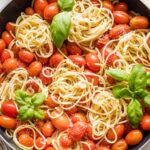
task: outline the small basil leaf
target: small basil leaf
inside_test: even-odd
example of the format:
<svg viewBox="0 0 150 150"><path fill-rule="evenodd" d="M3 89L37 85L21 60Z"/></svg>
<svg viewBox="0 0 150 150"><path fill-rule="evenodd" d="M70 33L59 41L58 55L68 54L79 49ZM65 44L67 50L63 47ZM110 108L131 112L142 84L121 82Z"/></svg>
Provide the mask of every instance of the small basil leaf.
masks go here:
<svg viewBox="0 0 150 150"><path fill-rule="evenodd" d="M61 48L64 42L67 38L70 30L71 24L71 18L69 13L67 12L62 12L58 14L53 18L52 23L50 27L52 38L57 48Z"/></svg>
<svg viewBox="0 0 150 150"><path fill-rule="evenodd" d="M127 88L123 85L118 85L114 87L113 86L112 92L115 98L119 98L117 99L124 98L132 98L132 93L127 89L129 88Z"/></svg>
<svg viewBox="0 0 150 150"><path fill-rule="evenodd" d="M137 101L139 100L134 99L136 100L132 100L127 107L127 115L130 122L133 128L137 128L142 118L143 114L141 104Z"/></svg>
<svg viewBox="0 0 150 150"><path fill-rule="evenodd" d="M44 111L40 109L35 109L34 113L34 117L41 120L42 119L44 119L45 115Z"/></svg>
<svg viewBox="0 0 150 150"><path fill-rule="evenodd" d="M144 105L146 106L150 106L150 94L148 94L148 95L144 97Z"/></svg>
<svg viewBox="0 0 150 150"><path fill-rule="evenodd" d="M26 121L31 119L34 115L34 109L29 106L31 105L24 105L26 106L22 106L19 110L19 117L21 121Z"/></svg>
<svg viewBox="0 0 150 150"><path fill-rule="evenodd" d="M34 106L38 106L42 105L46 97L45 96L43 93L36 93L36 95L35 93L31 99L31 101Z"/></svg>
<svg viewBox="0 0 150 150"><path fill-rule="evenodd" d="M150 86L150 73L147 73L147 86Z"/></svg>
<svg viewBox="0 0 150 150"><path fill-rule="evenodd" d="M138 64L134 66L130 74L128 82L130 90L132 91L136 91L136 90L145 88L147 83L147 77L145 68L142 64Z"/></svg>
<svg viewBox="0 0 150 150"><path fill-rule="evenodd" d="M58 5L62 11L71 11L75 3L74 0L58 0L58 3L57 1Z"/></svg>
<svg viewBox="0 0 150 150"><path fill-rule="evenodd" d="M107 70L106 73L113 78L118 81L122 81L127 80L128 76L128 75L125 71L117 69L109 69L111 70Z"/></svg>
<svg viewBox="0 0 150 150"><path fill-rule="evenodd" d="M147 95L150 93L150 92L146 91L148 90L142 89L140 89L134 92L134 98L138 99L142 99Z"/></svg>

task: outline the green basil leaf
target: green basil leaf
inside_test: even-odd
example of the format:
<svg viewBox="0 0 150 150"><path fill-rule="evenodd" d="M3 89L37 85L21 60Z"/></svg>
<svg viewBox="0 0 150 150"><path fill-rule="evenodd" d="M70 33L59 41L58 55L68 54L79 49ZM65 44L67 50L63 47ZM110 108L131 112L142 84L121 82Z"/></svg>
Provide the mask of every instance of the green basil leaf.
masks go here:
<svg viewBox="0 0 150 150"><path fill-rule="evenodd" d="M35 93L31 99L31 101L34 106L38 106L42 105L46 97L43 93L36 93L36 95Z"/></svg>
<svg viewBox="0 0 150 150"><path fill-rule="evenodd" d="M117 99L124 98L132 98L132 94L131 91L128 91L130 90L123 85L118 85L114 87L113 86L112 92L115 98L119 98Z"/></svg>
<svg viewBox="0 0 150 150"><path fill-rule="evenodd" d="M58 14L53 18L52 23L50 27L52 38L57 48L61 48L64 42L67 38L70 30L71 24L71 18L69 13L67 12L62 12Z"/></svg>
<svg viewBox="0 0 150 150"><path fill-rule="evenodd" d="M34 112L34 117L41 120L42 119L44 119L45 115L44 111L40 109L35 109Z"/></svg>
<svg viewBox="0 0 150 150"><path fill-rule="evenodd" d="M144 97L144 105L146 106L150 106L150 94L148 94L148 95Z"/></svg>
<svg viewBox="0 0 150 150"><path fill-rule="evenodd" d="M16 91L15 100L18 104L23 105L27 104L29 100L29 96L26 92L21 90L18 90Z"/></svg>
<svg viewBox="0 0 150 150"><path fill-rule="evenodd" d="M34 109L30 107L32 106L29 105L24 105L26 106L22 106L19 110L19 117L21 121L26 121L32 119L34 115Z"/></svg>
<svg viewBox="0 0 150 150"><path fill-rule="evenodd" d="M147 86L150 86L150 73L147 73Z"/></svg>
<svg viewBox="0 0 150 150"><path fill-rule="evenodd" d="M111 70L107 70L106 73L113 78L118 81L122 81L127 80L128 76L128 75L125 71L117 69L109 69Z"/></svg>
<svg viewBox="0 0 150 150"><path fill-rule="evenodd" d="M145 68L142 64L138 64L134 66L130 74L128 82L130 90L132 91L136 91L136 90L145 88L147 83L147 77Z"/></svg>
<svg viewBox="0 0 150 150"><path fill-rule="evenodd" d="M75 3L74 0L59 0L57 1L58 5L62 11L71 11Z"/></svg>
<svg viewBox="0 0 150 150"><path fill-rule="evenodd" d="M142 89L140 89L134 92L134 98L138 99L142 99L147 95L150 93L150 92L146 91L148 90Z"/></svg>
<svg viewBox="0 0 150 150"><path fill-rule="evenodd" d="M137 128L141 120L143 115L142 108L141 104L137 101L139 100L134 99L136 100L132 100L127 107L127 115L130 122L133 128Z"/></svg>

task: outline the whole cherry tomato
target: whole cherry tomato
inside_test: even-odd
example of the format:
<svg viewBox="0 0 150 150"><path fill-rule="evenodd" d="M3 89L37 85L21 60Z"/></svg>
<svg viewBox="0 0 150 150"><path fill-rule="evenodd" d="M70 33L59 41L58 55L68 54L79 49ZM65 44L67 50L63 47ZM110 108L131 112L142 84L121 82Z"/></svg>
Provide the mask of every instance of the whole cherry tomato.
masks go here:
<svg viewBox="0 0 150 150"><path fill-rule="evenodd" d="M115 7L115 11L121 11L128 12L128 5L124 2L120 2L116 4Z"/></svg>
<svg viewBox="0 0 150 150"><path fill-rule="evenodd" d="M83 144L83 150L95 150L95 143L92 140L87 140L85 141L87 144ZM88 144L88 145L87 144Z"/></svg>
<svg viewBox="0 0 150 150"><path fill-rule="evenodd" d="M33 15L35 12L33 8L32 7L28 7L25 9L25 13L28 15Z"/></svg>
<svg viewBox="0 0 150 150"><path fill-rule="evenodd" d="M10 43L13 39L13 38L9 32L5 31L2 33L2 38L5 42L8 46Z"/></svg>
<svg viewBox="0 0 150 150"><path fill-rule="evenodd" d="M4 40L2 39L0 39L0 53L6 48L6 44Z"/></svg>
<svg viewBox="0 0 150 150"><path fill-rule="evenodd" d="M5 51L2 51L0 59L2 63L9 58L11 58L10 52L7 50L3 50Z"/></svg>
<svg viewBox="0 0 150 150"><path fill-rule="evenodd" d="M44 143L44 139L42 137L38 137L36 140L36 146L39 148L43 147ZM50 145L46 143L44 147L45 150L46 148Z"/></svg>
<svg viewBox="0 0 150 150"><path fill-rule="evenodd" d="M68 42L67 45L67 49L70 55L82 55L82 51L79 46L75 43Z"/></svg>
<svg viewBox="0 0 150 150"><path fill-rule="evenodd" d="M6 27L5 27L8 32L13 32L11 33L15 34L15 25L14 24L16 23L12 22L8 22L6 25Z"/></svg>
<svg viewBox="0 0 150 150"><path fill-rule="evenodd" d="M38 57L38 61L42 63L42 65L47 65L49 60L48 58Z"/></svg>
<svg viewBox="0 0 150 150"><path fill-rule="evenodd" d="M46 150L56 150L51 146L45 149Z"/></svg>
<svg viewBox="0 0 150 150"><path fill-rule="evenodd" d="M42 129L42 133L43 133L45 137L49 137L52 136L53 132L54 132L54 128L51 122L49 121L48 123L47 121L44 125Z"/></svg>
<svg viewBox="0 0 150 150"><path fill-rule="evenodd" d="M48 2L49 4L55 2L57 2L57 0L48 0Z"/></svg>
<svg viewBox="0 0 150 150"><path fill-rule="evenodd" d="M31 52L26 50L20 50L19 52L19 56L20 60L26 63L31 63L33 61L34 57L34 53Z"/></svg>
<svg viewBox="0 0 150 150"><path fill-rule="evenodd" d="M71 115L77 112L78 108L75 106L71 108L72 109L66 110L67 115L68 114L69 115Z"/></svg>
<svg viewBox="0 0 150 150"><path fill-rule="evenodd" d="M78 112L78 113L73 114L71 117L72 122L75 123L79 121L86 122L87 122L87 119L84 113L82 113Z"/></svg>
<svg viewBox="0 0 150 150"><path fill-rule="evenodd" d="M127 150L128 148L127 142L123 139L120 139L120 140L113 144L111 148L111 150Z"/></svg>
<svg viewBox="0 0 150 150"><path fill-rule="evenodd" d="M13 54L14 52L14 57L18 57L19 51L22 49L20 47L15 44L14 44L12 48Z"/></svg>
<svg viewBox="0 0 150 150"><path fill-rule="evenodd" d="M73 145L73 143L72 139L69 138L67 134L66 136L65 134L61 136L60 139L60 143L62 147L67 148L68 148Z"/></svg>
<svg viewBox="0 0 150 150"><path fill-rule="evenodd" d="M95 149L96 150L111 150L109 147L105 146L100 146Z"/></svg>
<svg viewBox="0 0 150 150"><path fill-rule="evenodd" d="M150 115L144 115L141 121L141 128L144 130L149 131L150 129Z"/></svg>
<svg viewBox="0 0 150 150"><path fill-rule="evenodd" d="M109 1L103 1L102 4L103 7L108 9L113 12L114 11L114 7L112 3Z"/></svg>

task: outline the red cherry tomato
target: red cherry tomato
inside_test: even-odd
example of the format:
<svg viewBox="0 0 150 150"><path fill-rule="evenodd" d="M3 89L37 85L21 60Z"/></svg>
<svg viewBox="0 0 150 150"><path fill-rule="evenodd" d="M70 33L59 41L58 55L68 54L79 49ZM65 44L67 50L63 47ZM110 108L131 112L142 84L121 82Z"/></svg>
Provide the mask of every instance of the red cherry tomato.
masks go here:
<svg viewBox="0 0 150 150"><path fill-rule="evenodd" d="M51 146L45 149L46 150L56 150Z"/></svg>
<svg viewBox="0 0 150 150"><path fill-rule="evenodd" d="M138 130L133 130L128 133L125 138L126 141L128 145L135 145L140 143L143 137L143 135L141 131L137 129Z"/></svg>
<svg viewBox="0 0 150 150"><path fill-rule="evenodd" d="M51 122L49 121L48 123L47 121L44 125L42 129L42 133L43 133L45 137L49 137L52 136L53 132L54 132L54 128Z"/></svg>
<svg viewBox="0 0 150 150"><path fill-rule="evenodd" d="M6 25L6 30L9 32L15 33L15 25L14 24L16 23L10 22L9 21Z"/></svg>
<svg viewBox="0 0 150 150"><path fill-rule="evenodd" d="M24 134L20 135L18 139L19 143L20 143L25 146L30 147L32 147L34 145L34 141L32 137L27 134Z"/></svg>
<svg viewBox="0 0 150 150"><path fill-rule="evenodd" d="M118 141L112 145L111 150L127 150L128 148L128 146L125 140L123 139L122 139Z"/></svg>
<svg viewBox="0 0 150 150"><path fill-rule="evenodd" d="M112 3L109 1L103 1L102 4L103 7L108 9L113 12L114 11L114 7Z"/></svg>
<svg viewBox="0 0 150 150"><path fill-rule="evenodd" d="M44 143L44 139L42 137L38 137L36 140L36 146L39 148L43 147ZM46 149L49 145L46 143L44 149Z"/></svg>
<svg viewBox="0 0 150 150"><path fill-rule="evenodd" d="M148 46L150 47L150 35L147 41Z"/></svg>
<svg viewBox="0 0 150 150"><path fill-rule="evenodd" d="M59 12L59 8L56 2L52 3L51 3L46 6L44 10L44 19L47 20L52 20L54 16L58 14Z"/></svg>
<svg viewBox="0 0 150 150"><path fill-rule="evenodd" d="M111 39L116 39L125 34L131 31L130 27L128 25L124 24L119 24L121 25L117 25L110 30L109 35Z"/></svg>
<svg viewBox="0 0 150 150"><path fill-rule="evenodd" d="M13 40L13 38L10 34L9 32L5 31L2 33L2 38L8 46L12 40Z"/></svg>
<svg viewBox="0 0 150 150"><path fill-rule="evenodd" d="M85 141L87 144L83 144L83 150L95 150L95 143L92 140L87 140ZM87 144L88 144L88 145Z"/></svg>
<svg viewBox="0 0 150 150"><path fill-rule="evenodd" d="M87 126L88 125L84 122L77 122L74 124L73 125L69 130L68 133L69 138L70 138L74 141L80 141L82 138L82 136L83 138L86 132Z"/></svg>
<svg viewBox="0 0 150 150"><path fill-rule="evenodd" d="M19 51L22 49L20 47L15 44L14 44L12 48L13 54L14 52L14 57L18 57Z"/></svg>
<svg viewBox="0 0 150 150"><path fill-rule="evenodd" d="M87 64L86 64L88 69L92 70L94 72L98 72L100 69L100 65L99 67L100 61L97 54L93 53L88 53L85 57L85 59Z"/></svg>
<svg viewBox="0 0 150 150"><path fill-rule="evenodd" d="M17 124L16 119L8 117L8 116L3 115L1 116L0 117L0 127L2 127L8 129L14 129L16 126L16 122Z"/></svg>
<svg viewBox="0 0 150 150"><path fill-rule="evenodd" d="M18 68L25 68L26 69L27 68L27 64L19 60L18 61Z"/></svg>
<svg viewBox="0 0 150 150"><path fill-rule="evenodd" d="M121 11L128 12L128 5L124 2L120 2L116 4L115 7L115 11Z"/></svg>
<svg viewBox="0 0 150 150"><path fill-rule="evenodd" d="M35 61L31 63L28 68L28 72L30 76L38 76L40 73L42 69L42 64L39 62L37 61Z"/></svg>
<svg viewBox="0 0 150 150"><path fill-rule="evenodd" d="M34 90L34 94L35 93L39 92L39 86L36 82L32 81L31 81L27 83L26 88L32 88Z"/></svg>
<svg viewBox="0 0 150 150"><path fill-rule="evenodd" d="M25 9L25 13L28 15L33 15L35 13L33 8L32 7L28 7Z"/></svg>
<svg viewBox="0 0 150 150"><path fill-rule="evenodd" d="M26 63L31 63L33 61L34 57L34 53L31 52L26 50L20 50L19 52L19 56L20 60Z"/></svg>
<svg viewBox="0 0 150 150"><path fill-rule="evenodd" d="M2 39L0 39L0 53L6 48L6 44L4 40Z"/></svg>
<svg viewBox="0 0 150 150"><path fill-rule="evenodd" d="M72 122L75 123L80 121L85 122L87 122L87 119L84 113L76 113L72 115L71 118Z"/></svg>
<svg viewBox="0 0 150 150"><path fill-rule="evenodd" d="M62 135L60 138L60 143L62 147L67 148L68 148L73 145L73 143L72 139L69 138L68 135Z"/></svg>
<svg viewBox="0 0 150 150"><path fill-rule="evenodd" d="M48 0L48 2L49 4L55 2L57 2L57 0Z"/></svg>
<svg viewBox="0 0 150 150"><path fill-rule="evenodd" d="M95 149L96 150L111 150L109 147L105 146L100 146Z"/></svg>
<svg viewBox="0 0 150 150"><path fill-rule="evenodd" d="M18 114L16 107L17 106L13 103L15 102L10 101L6 101L2 103L1 110L3 114L7 116L16 118L16 117Z"/></svg>
<svg viewBox="0 0 150 150"><path fill-rule="evenodd" d="M141 128L144 130L149 131L150 129L150 115L144 115L141 121Z"/></svg>
<svg viewBox="0 0 150 150"><path fill-rule="evenodd" d="M71 115L77 112L77 110L78 110L76 106L74 106L74 107L68 110L66 110L66 113L69 115Z"/></svg>
<svg viewBox="0 0 150 150"><path fill-rule="evenodd" d="M46 58L38 57L38 61L42 63L42 65L47 65L49 60L50 59Z"/></svg>
<svg viewBox="0 0 150 150"><path fill-rule="evenodd" d="M75 43L68 42L67 45L67 49L70 55L82 55L82 51L79 46Z"/></svg>
<svg viewBox="0 0 150 150"><path fill-rule="evenodd" d="M87 125L87 133L86 133L89 138L89 139L93 140L92 133L92 126L89 122Z"/></svg>
<svg viewBox="0 0 150 150"><path fill-rule="evenodd" d="M2 63L9 58L11 58L10 52L7 50L3 50L5 51L2 51L0 59Z"/></svg>
<svg viewBox="0 0 150 150"><path fill-rule="evenodd" d="M75 64L79 66L80 67L87 65L86 64L85 58L83 56L77 55L70 55L68 58Z"/></svg>

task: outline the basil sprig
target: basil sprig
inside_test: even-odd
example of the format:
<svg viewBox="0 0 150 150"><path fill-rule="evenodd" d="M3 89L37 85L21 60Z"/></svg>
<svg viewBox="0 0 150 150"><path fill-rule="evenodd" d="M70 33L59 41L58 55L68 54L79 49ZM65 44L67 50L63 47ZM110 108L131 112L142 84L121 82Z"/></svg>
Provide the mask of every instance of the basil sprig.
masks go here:
<svg viewBox="0 0 150 150"><path fill-rule="evenodd" d="M58 0L58 3L57 1L59 8L60 6L61 11L71 11L75 3L74 0Z"/></svg>
<svg viewBox="0 0 150 150"><path fill-rule="evenodd" d="M137 100L143 100L145 106L150 106L150 92L148 91L147 91L146 87L150 85L150 76L146 71L145 67L141 64L136 64L132 69L129 75L124 71L123 70L113 69L108 70L106 73L118 81L126 81L127 83L121 82L113 87L112 90L112 92L115 98L122 99L122 98L131 99L131 100L128 106L127 107L127 115L130 122L133 128L139 127L138 126L143 115L142 108L142 107L139 101Z"/></svg>
<svg viewBox="0 0 150 150"><path fill-rule="evenodd" d="M21 121L25 121L35 118L40 119L44 119L45 114L44 111L39 108L40 105L42 105L45 99L46 98L44 94L40 93L37 93L32 96L32 97L28 95L25 91L19 90L17 92L16 90L15 100L20 106L18 115Z"/></svg>

